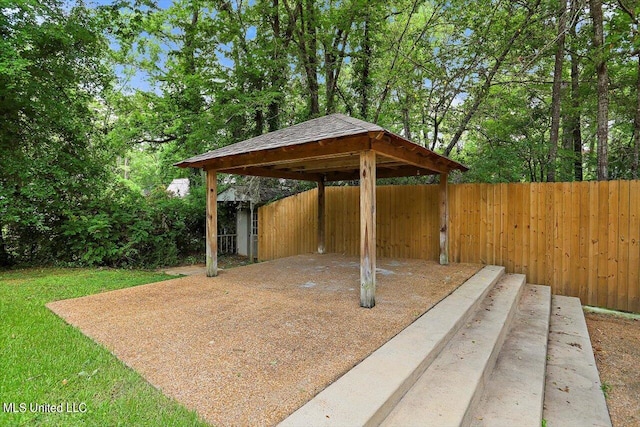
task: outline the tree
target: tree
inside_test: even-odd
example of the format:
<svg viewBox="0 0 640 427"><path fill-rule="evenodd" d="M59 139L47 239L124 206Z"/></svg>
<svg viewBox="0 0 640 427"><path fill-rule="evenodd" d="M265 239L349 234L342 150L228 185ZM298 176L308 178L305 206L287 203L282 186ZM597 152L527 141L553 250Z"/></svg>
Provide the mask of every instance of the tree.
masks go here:
<svg viewBox="0 0 640 427"><path fill-rule="evenodd" d="M55 0L36 1L14 0L0 8L0 96L0 203L0 262L7 264L9 251L18 251L22 254L36 253L41 245L56 240L55 228L71 210L86 202L100 185L104 177L104 165L109 154L102 138L99 118L105 107L96 100L109 89L112 76L103 55L107 47L99 21L85 8L78 6L65 11L62 4Z"/></svg>
<svg viewBox="0 0 640 427"><path fill-rule="evenodd" d="M633 179L638 179L640 144L640 28L640 24L637 10L628 4L627 0L618 0L619 7L630 19L632 28L631 32L632 36L632 40L631 44L632 50L630 53L637 58L636 69L637 76L635 86L636 97L633 133L633 144L631 170L631 175Z"/></svg>
<svg viewBox="0 0 640 427"><path fill-rule="evenodd" d="M299 60L300 60L304 73L306 83L308 99L308 118L320 116L318 69L318 44L317 31L319 26L318 19L318 11L314 0L295 0L295 4L290 4L289 0L283 0L285 6L288 12L289 20L296 23L294 31Z"/></svg>
<svg viewBox="0 0 640 427"><path fill-rule="evenodd" d="M597 174L598 180L608 180L608 129L609 123L608 116L609 110L609 87L607 65L604 42L604 26L602 6L601 0L589 0L590 12L593 25L593 46L595 55L595 59L597 78L597 96L598 100L597 109Z"/></svg>
<svg viewBox="0 0 640 427"><path fill-rule="evenodd" d="M516 21L505 43L501 45L492 64L488 65L487 69L484 74L484 78L480 80L478 86L474 91L472 101L466 108L464 115L450 141L443 152L448 156L457 144L468 125L487 95L494 79L516 42L525 31L527 27L533 23L533 16L537 13L541 1L538 0L532 4L526 4L522 15L511 16L515 11L507 11L509 18Z"/></svg>
<svg viewBox="0 0 640 427"><path fill-rule="evenodd" d="M577 51L579 41L577 32L577 28L581 12L579 5L579 0L570 0L570 11L571 23L569 27L569 33L571 42L570 51L570 56L571 70L570 74L571 84L570 106L567 113L567 128L569 136L567 139L571 141L570 148L574 149L572 155L573 161L574 180L578 181L583 181L582 150L581 110L580 89L580 56Z"/></svg>
<svg viewBox="0 0 640 427"><path fill-rule="evenodd" d="M521 97L520 106L508 113L528 119L523 122L537 129L527 129L527 151L518 144L520 155L531 159L525 170L507 174L536 180L593 179L598 171L596 160L613 162L608 176L634 176L637 141L629 124L630 81L637 83L638 70L621 54L638 52L632 45L635 11L621 4L617 15L600 23L608 41L600 56L591 32L599 26L587 17L587 3L580 0L551 0L502 2L458 0L329 1L323 0L259 0L250 3L227 0L177 0L164 10L151 1L123 0L111 9L116 16L113 32L127 51L130 67L147 73L153 89L123 94L111 102L118 118L109 137L123 147L138 142L157 151L169 173L181 173L169 167L172 161L324 114L343 112L370 120L406 136L427 147L461 159L491 140L483 126L493 116L484 106L496 104L495 96ZM609 156L592 154L609 146L592 132L602 120L596 113L597 86L595 76L606 51L611 72L608 76L611 108L608 113L611 129ZM563 80L570 76L571 83L564 97ZM541 104L549 109L546 115L538 116ZM566 54L571 63L570 71L563 66ZM540 143L542 134L549 140Z"/></svg>
<svg viewBox="0 0 640 427"><path fill-rule="evenodd" d="M486 101L480 108L471 126L465 147L463 160L470 166L470 170L463 175L464 180L472 182L544 182L547 170L549 133L548 126L548 117L549 105L546 101L548 94L546 85L535 88L519 85L498 85L493 87Z"/></svg>
<svg viewBox="0 0 640 427"><path fill-rule="evenodd" d="M564 59L566 23L566 17L567 13L566 0L559 0L557 20L558 20L558 28L556 42L556 48L553 78L551 113L551 122L549 154L547 177L547 181L551 182L555 182L556 164L556 159L559 139L560 123L561 92L563 74L562 73Z"/></svg>

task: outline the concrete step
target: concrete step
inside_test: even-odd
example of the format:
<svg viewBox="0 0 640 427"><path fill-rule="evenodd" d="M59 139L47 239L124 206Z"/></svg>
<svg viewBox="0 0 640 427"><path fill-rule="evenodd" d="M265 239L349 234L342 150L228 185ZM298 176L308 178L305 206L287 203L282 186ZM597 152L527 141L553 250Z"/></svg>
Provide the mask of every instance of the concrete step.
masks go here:
<svg viewBox="0 0 640 427"><path fill-rule="evenodd" d="M548 356L543 416L548 427L561 426L611 426L611 421L601 385L583 312L579 299L574 297L552 296L552 303L548 349Z"/></svg>
<svg viewBox="0 0 640 427"><path fill-rule="evenodd" d="M525 275L507 275L498 282L485 298L476 313L456 334L410 390L401 399L381 425L386 426L452 426L469 425L470 417L482 394L487 375L491 373L497 357L511 324L525 283Z"/></svg>
<svg viewBox="0 0 640 427"><path fill-rule="evenodd" d="M504 267L486 266L446 298L328 387L282 422L279 426L368 426L379 425L387 416L404 394L409 390L436 358L462 325L476 323L468 321L483 302L492 301L485 298L504 274ZM496 299L495 307L488 306L481 312L488 313L497 312L500 304ZM463 328L463 332L470 330L469 326Z"/></svg>
<svg viewBox="0 0 640 427"><path fill-rule="evenodd" d="M520 426L541 427L545 382L547 347L551 301L551 292L549 286L526 285L518 305L518 309L514 321L500 352L479 404L471 418L471 425L475 427L505 427Z"/></svg>

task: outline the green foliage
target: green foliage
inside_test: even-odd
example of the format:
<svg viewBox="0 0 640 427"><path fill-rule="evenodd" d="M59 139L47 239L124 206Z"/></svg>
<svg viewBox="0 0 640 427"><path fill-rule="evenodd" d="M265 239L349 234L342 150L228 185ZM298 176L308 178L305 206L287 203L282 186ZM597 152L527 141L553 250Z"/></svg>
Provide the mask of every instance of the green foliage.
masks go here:
<svg viewBox="0 0 640 427"><path fill-rule="evenodd" d="M417 2L410 0L375 1L263 0L245 2L177 0L161 7L156 0L121 0L95 8L64 4L57 0L0 0L0 265L16 262L59 262L93 265L154 265L202 251L204 198L172 199L158 189L177 177L188 177L197 185L200 173L172 167L178 160L296 123L316 115L341 112L367 119L471 166L471 171L455 180L491 182L544 181L552 169L559 180L595 179L597 163L595 58L592 23L585 2L569 2L561 110L560 145L555 156L550 148L551 98L559 7L557 0L507 2L461 0ZM635 9L613 2L605 13L606 55L610 84L609 169L611 178L631 178L639 174L634 163L640 143L640 118L636 117L638 101L638 22ZM128 79L145 78L149 88L130 87ZM391 182L422 182L425 178L406 178Z"/></svg>
<svg viewBox="0 0 640 427"><path fill-rule="evenodd" d="M133 166L139 171L138 188L117 180L111 169L116 157L128 150L132 134L122 131L118 140L113 133L104 138L111 119L111 108L129 100L111 91L112 72L107 41L103 32L108 20L79 4L66 11L58 1L3 0L0 10L1 47L0 52L0 153L0 266L10 263L62 263L74 265L150 266L177 262L180 257L202 252L204 231L204 193L196 187L186 199L173 198L157 187L166 177L157 171L158 163L144 156ZM145 118L131 113L122 124L121 129ZM153 102L150 96L142 96L131 111L148 111L140 107L141 102ZM140 166L141 162L150 165L145 173ZM153 190L147 197L142 194L143 185L145 191Z"/></svg>
<svg viewBox="0 0 640 427"><path fill-rule="evenodd" d="M204 426L197 415L168 398L105 349L62 320L45 307L47 302L78 297L168 279L167 275L140 271L68 269L31 269L0 272L0 298L2 305L0 312L0 347L3 351L0 361L0 392L4 403L17 402L86 404L86 413L8 413L0 410L0 425L73 425L110 426L123 425Z"/></svg>
<svg viewBox="0 0 640 427"><path fill-rule="evenodd" d="M47 238L68 212L85 203L97 192L105 176L104 165L111 155L103 142L98 124L97 96L109 90L113 73L103 60L102 53L107 46L97 22L85 7L73 7L66 12L58 1L3 0L0 6L0 121L0 264L9 263L4 238L20 238L22 249L29 253L37 253L39 243Z"/></svg>
<svg viewBox="0 0 640 427"><path fill-rule="evenodd" d="M489 98L476 119L476 125L469 135L465 148L465 161L470 167L470 171L463 175L463 179L470 182L509 182L540 181L544 180L547 163L545 142L548 138L548 131L546 127L548 120L546 113L548 108L544 101L544 94L537 90L530 90L515 86L503 87L497 86L493 90Z"/></svg>
<svg viewBox="0 0 640 427"><path fill-rule="evenodd" d="M193 188L190 194L183 199L169 195L163 188L158 188L148 196L144 196L121 185L107 192L104 198L90 202L84 212L76 212L64 220L60 227L61 234L54 244L56 248L64 247L66 251L57 253L56 261L70 263L76 265L101 265L125 267L151 267L176 264L181 258L203 252L204 244L204 220L205 204L204 190L201 186Z"/></svg>

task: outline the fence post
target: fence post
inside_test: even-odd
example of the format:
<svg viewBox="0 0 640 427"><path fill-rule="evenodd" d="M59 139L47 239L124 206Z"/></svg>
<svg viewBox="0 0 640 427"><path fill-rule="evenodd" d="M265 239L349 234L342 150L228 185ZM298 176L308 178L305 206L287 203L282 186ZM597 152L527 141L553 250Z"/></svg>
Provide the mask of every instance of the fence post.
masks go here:
<svg viewBox="0 0 640 427"><path fill-rule="evenodd" d="M439 192L440 202L439 200L440 232L440 265L448 265L449 261L448 244L448 219L449 215L448 194L448 174L445 173L440 174Z"/></svg>
<svg viewBox="0 0 640 427"><path fill-rule="evenodd" d="M254 241L253 226L254 206L253 201L250 201L250 205L249 224L249 246L248 251L250 262L253 263L254 261L255 256L254 251Z"/></svg>
<svg viewBox="0 0 640 427"><path fill-rule="evenodd" d="M317 196L318 213L317 222L318 254L325 254L325 188L324 177L317 182L318 187L317 188L318 191Z"/></svg>

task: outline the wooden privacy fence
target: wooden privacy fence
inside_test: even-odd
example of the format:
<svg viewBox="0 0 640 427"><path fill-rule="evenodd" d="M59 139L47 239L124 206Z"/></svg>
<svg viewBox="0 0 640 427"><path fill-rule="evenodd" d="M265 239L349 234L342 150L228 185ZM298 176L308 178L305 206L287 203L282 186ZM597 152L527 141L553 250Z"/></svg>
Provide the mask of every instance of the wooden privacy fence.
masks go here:
<svg viewBox="0 0 640 427"><path fill-rule="evenodd" d="M528 282L550 285L554 293L579 297L583 304L640 312L640 181L609 181L603 182L504 184L462 184L449 186L449 241L450 261L504 265L508 272L526 274ZM382 186L377 188L377 252L379 257L416 258L438 261L439 252L438 186L434 185L414 186ZM317 203L316 190L311 190L265 206L259 209L259 259L271 259L315 251L317 247ZM357 187L326 187L326 251L359 255L359 195Z"/></svg>

